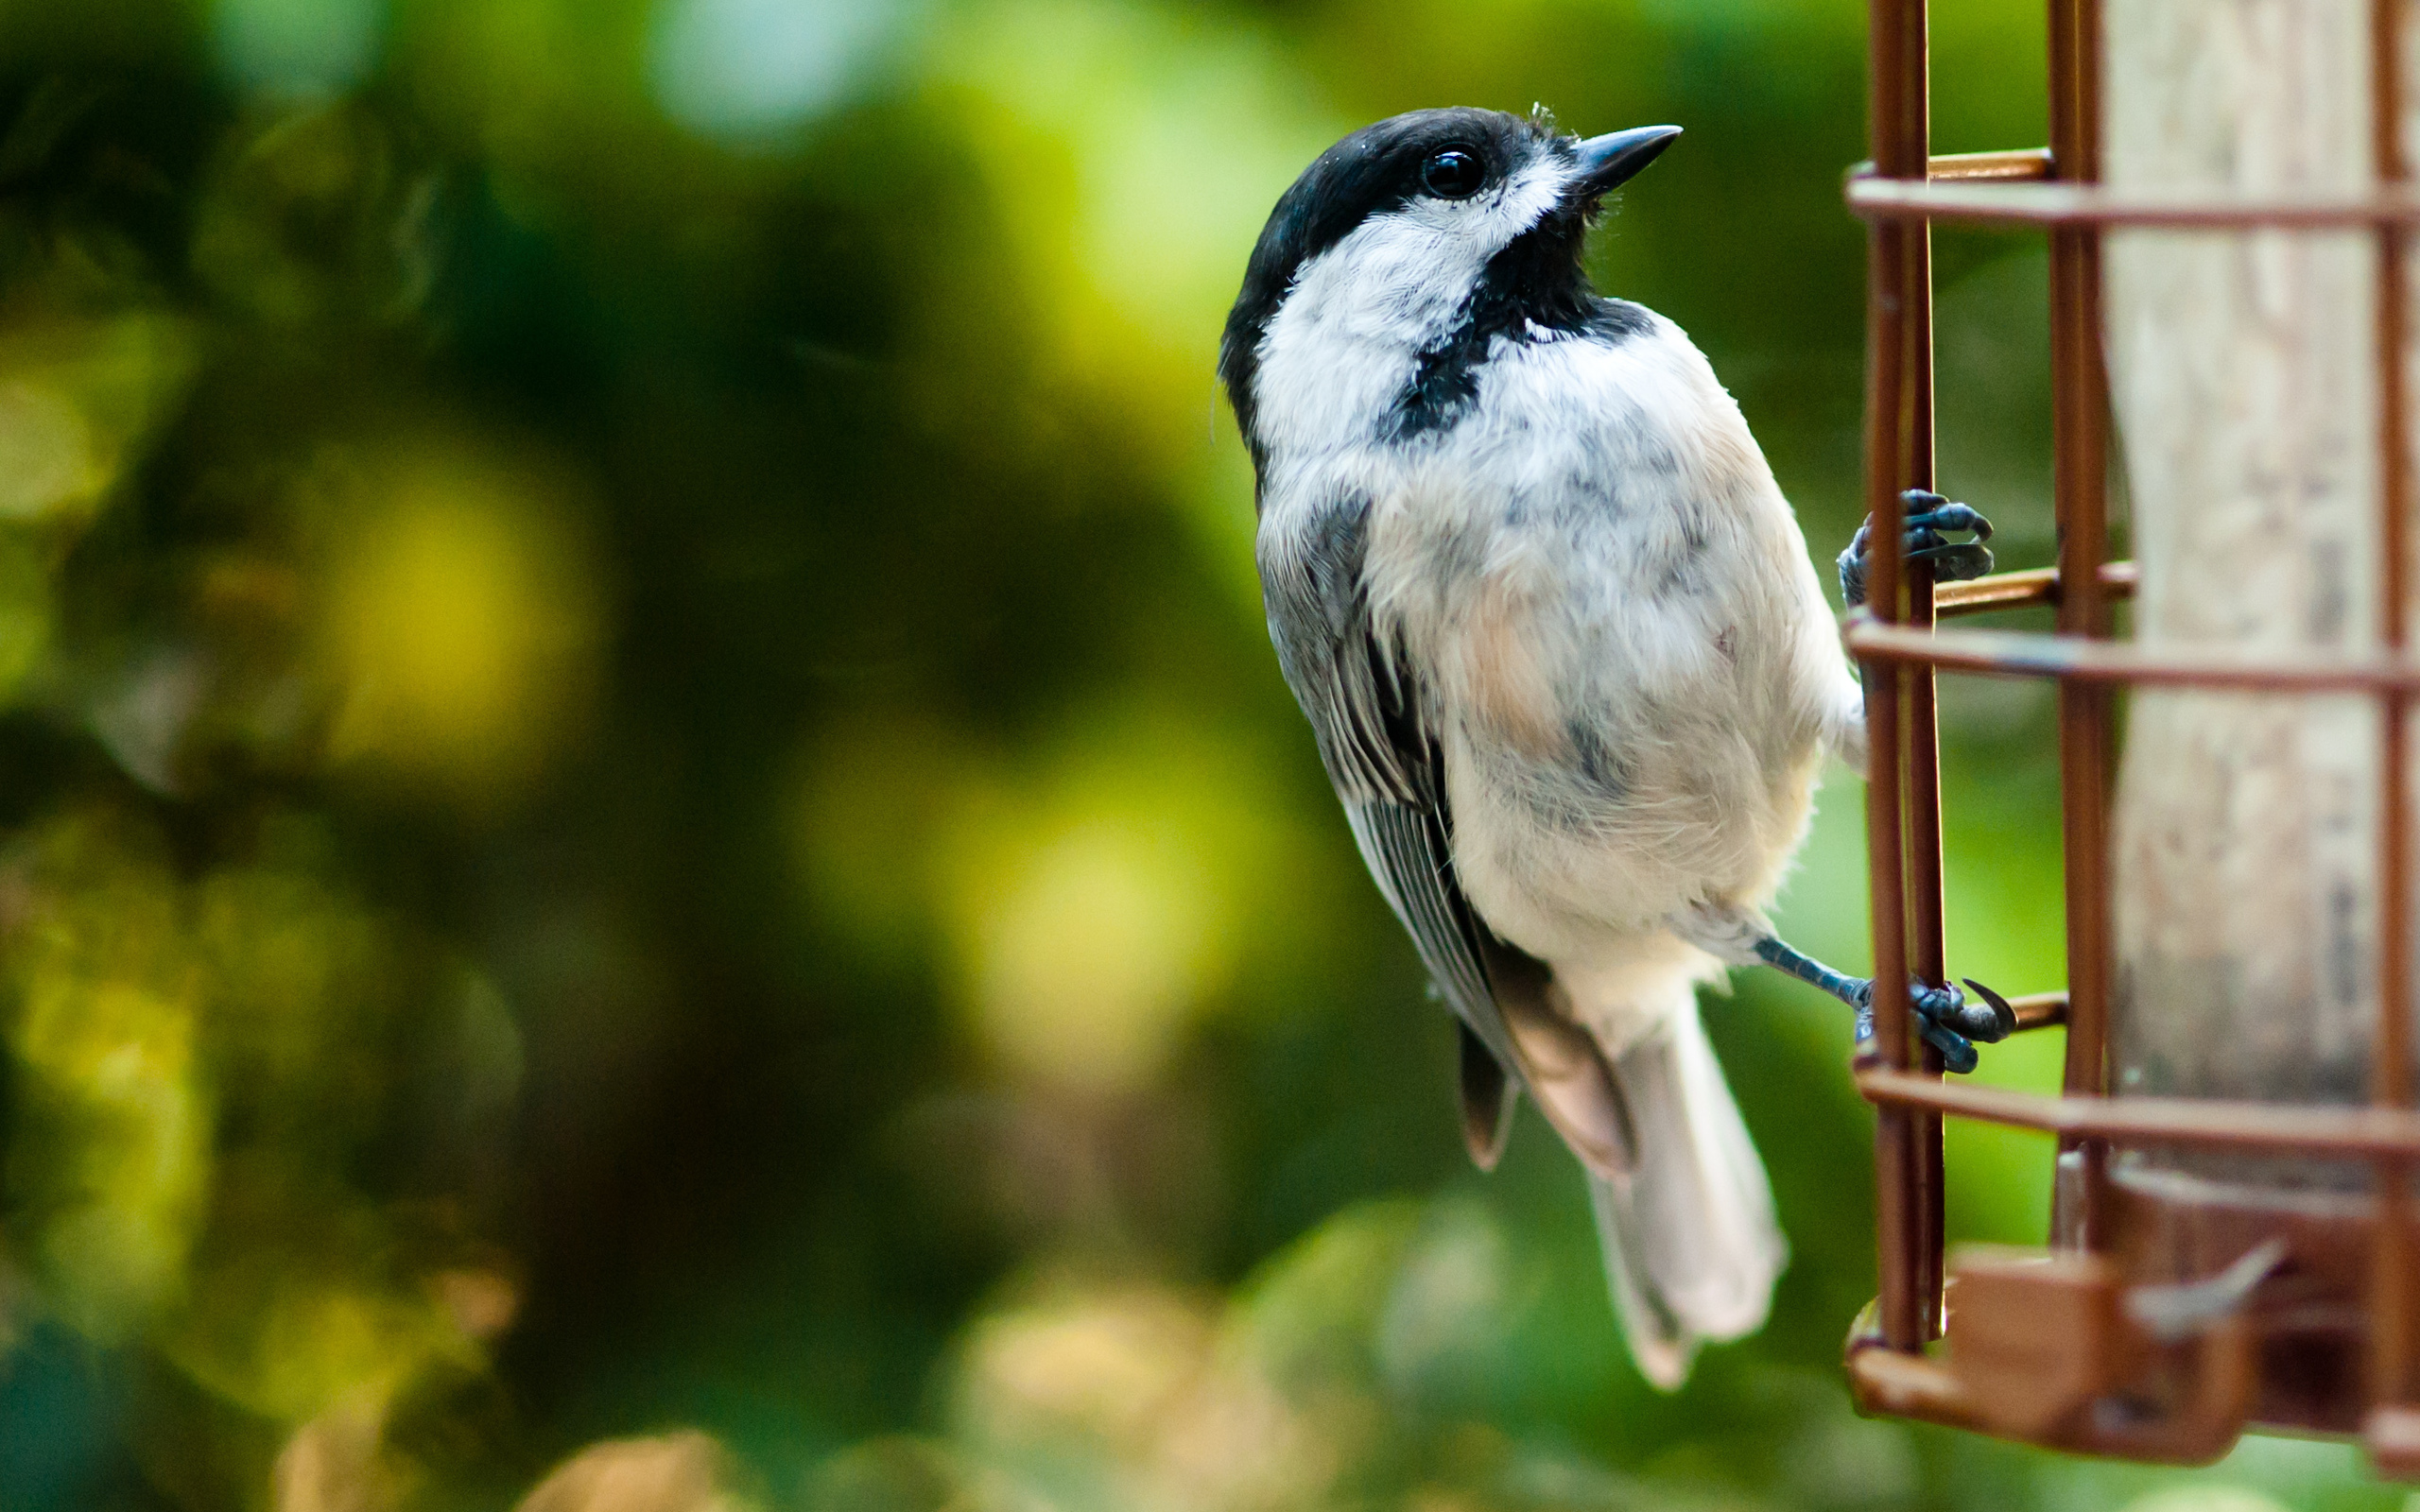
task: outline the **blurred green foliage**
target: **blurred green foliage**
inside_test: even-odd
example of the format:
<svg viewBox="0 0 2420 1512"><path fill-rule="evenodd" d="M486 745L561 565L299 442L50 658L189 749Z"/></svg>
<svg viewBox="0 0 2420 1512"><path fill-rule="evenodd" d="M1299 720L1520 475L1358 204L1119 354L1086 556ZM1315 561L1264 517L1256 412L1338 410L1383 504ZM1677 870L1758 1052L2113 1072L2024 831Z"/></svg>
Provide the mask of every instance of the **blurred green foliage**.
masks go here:
<svg viewBox="0 0 2420 1512"><path fill-rule="evenodd" d="M1576 1168L1532 1122L1494 1179L1468 1171L1450 1113L1451 1034L1352 850L1258 625L1247 468L1210 380L1217 326L1268 204L1318 148L1360 121L1425 103L1547 104L1584 130L1673 119L1690 131L1599 236L1599 281L1681 319L1735 387L1825 555L1855 516L1861 242L1836 188L1861 138L1861 11L1846 0L13 0L0 9L0 1508L211 1508L1365 1509L2301 1507L2398 1506L2341 1448L2259 1439L2200 1476L2082 1464L1850 1415L1835 1361L1872 1279L1867 1119L1846 1086L1841 1016L1797 986L1758 975L1707 1011L1775 1177L1796 1255L1771 1326L1664 1399L1635 1379L1614 1334ZM2037 691L1949 689L1953 945L1959 968L2020 991L2060 980L2055 783ZM1991 508L2014 566L2048 559L2043 262L2033 244L1942 236L1945 481ZM1943 0L1934 43L1945 151L2041 139L2038 6ZM1857 789L1839 778L1784 910L1794 937L1851 967L1864 951ZM2038 1143L1959 1130L1953 1225L1967 1236L2038 1237L2048 1184ZM2048 1086L2059 1046L2046 1035L1993 1053L1986 1077Z"/></svg>

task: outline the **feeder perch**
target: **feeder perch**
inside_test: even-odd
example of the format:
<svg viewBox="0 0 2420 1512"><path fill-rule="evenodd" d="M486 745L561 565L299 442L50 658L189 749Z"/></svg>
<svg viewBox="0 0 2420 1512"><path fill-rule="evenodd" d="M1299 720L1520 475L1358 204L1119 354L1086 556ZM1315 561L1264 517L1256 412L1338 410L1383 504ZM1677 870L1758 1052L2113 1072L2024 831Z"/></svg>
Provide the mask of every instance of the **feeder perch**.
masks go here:
<svg viewBox="0 0 2420 1512"><path fill-rule="evenodd" d="M2348 128L2358 168L2208 189L2104 178L2103 0L2049 0L2049 147L1950 157L1930 155L1926 0L1870 0L1872 160L1850 172L1845 198L1869 232L1865 499L1874 526L1868 608L1849 617L1845 643L1861 666L1872 738L1868 828L1876 982L1945 982L1935 676L1946 672L2049 679L2058 696L2068 987L2017 1003L2021 1031L2065 1025L2063 1092L2050 1097L1946 1081L1900 1012L1877 1012L1877 1042L1856 1080L1875 1109L1879 1296L1851 1329L1846 1367L1858 1407L2066 1451L2173 1464L2218 1459L2248 1426L2360 1437L2381 1474L2420 1480L2420 1248L2414 1235L2420 1123L2414 1101L2411 727L2420 665L2408 644L2412 495L2407 368L2415 223L2404 137L2404 0L2188 9L2193 0L2104 0L2122 21L2167 45L2209 15L2275 11L2359 64L2365 89L2316 89L2306 144ZM2305 451L2360 496L2342 539L2359 549L2349 633L2249 644L2168 633L2174 563L2110 561L2106 490L2112 399L2103 302L2143 297L2152 230L2259 244L2264 269L2304 254L2355 273L2346 359L2322 370L2363 397L2332 414L2361 444ZM2335 975L2252 1021L2275 1046L2193 1058L2173 1050L2258 994L2232 979L2203 988L2121 973L2118 944L2147 917L2140 860L2113 864L2113 833L2124 833L2113 699L2132 695L2134 735L2193 705L2295 711L2286 729L2337 732L2307 747L2356 780L2293 796L2337 816L2330 853L2305 858L2357 879L2332 895ZM2049 239L2057 568L1938 587L1902 557L1901 491L1934 486L1931 223L2040 228ZM2046 1130L2058 1140L2049 1249L1944 1251L1944 1117ZM2055 631L2031 635L1942 627L1958 615L2029 606L2054 610ZM2117 348L2132 441L2162 438L2138 404L2152 348ZM2203 82L2177 85L2186 116L2242 107ZM2284 321L2280 371L2309 358L2325 335ZM2135 639L2115 636L2116 607L2140 594ZM2234 60L2250 76L2272 60L2250 45ZM2126 312L2137 334L2162 314L2149 305Z"/></svg>

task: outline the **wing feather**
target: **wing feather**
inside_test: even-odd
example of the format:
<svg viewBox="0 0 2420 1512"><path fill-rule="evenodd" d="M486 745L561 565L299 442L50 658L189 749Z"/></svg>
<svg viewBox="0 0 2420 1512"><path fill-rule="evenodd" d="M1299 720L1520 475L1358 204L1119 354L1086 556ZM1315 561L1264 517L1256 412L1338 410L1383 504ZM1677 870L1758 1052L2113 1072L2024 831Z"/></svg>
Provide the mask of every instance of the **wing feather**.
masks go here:
<svg viewBox="0 0 2420 1512"><path fill-rule="evenodd" d="M1481 929L1454 878L1443 815L1384 800L1357 803L1346 800L1347 818L1361 853L1379 888L1409 933L1425 966L1454 1011L1508 1068L1519 1063L1491 980L1479 936Z"/></svg>
<svg viewBox="0 0 2420 1512"><path fill-rule="evenodd" d="M1422 699L1384 650L1370 616L1363 579L1369 502L1343 497L1322 508L1264 517L1260 562L1271 637L1287 679L1314 728L1318 745L1364 861L1451 1009L1516 1080L1521 1061L1498 1002L1498 993L1544 984L1545 970L1495 938L1475 914L1455 879L1440 748Z"/></svg>
<svg viewBox="0 0 2420 1512"><path fill-rule="evenodd" d="M1549 969L1495 935L1477 914L1456 879L1441 744L1429 703L1382 643L1369 610L1363 576L1368 501L1343 497L1319 509L1264 512L1259 555L1270 631L1286 679L1314 727L1320 750L1364 860L1451 1010L1504 1073L1501 1095L1488 1076L1463 1073L1464 1125L1483 1164L1495 1150L1474 1132L1485 1124L1498 1130L1518 1091L1529 1090L1550 1123L1593 1173L1608 1177L1630 1170L1634 1158L1630 1119L1616 1080L1590 1036L1554 1005Z"/></svg>

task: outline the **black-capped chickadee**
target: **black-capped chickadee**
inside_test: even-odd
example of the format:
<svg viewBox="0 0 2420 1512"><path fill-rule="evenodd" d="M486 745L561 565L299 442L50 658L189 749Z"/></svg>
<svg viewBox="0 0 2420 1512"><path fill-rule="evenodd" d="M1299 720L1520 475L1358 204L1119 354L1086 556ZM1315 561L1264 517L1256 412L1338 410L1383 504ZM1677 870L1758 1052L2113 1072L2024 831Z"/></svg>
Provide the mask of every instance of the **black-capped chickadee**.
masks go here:
<svg viewBox="0 0 2420 1512"><path fill-rule="evenodd" d="M1581 267L1582 242L1604 195L1641 170L1680 133L1667 125L1579 140L1536 118L1458 108L1406 113L1354 133L1322 155L1276 202L1226 326L1219 369L1256 469L1259 561L1270 634L1370 868L1461 1023L1463 1130L1480 1165L1493 1166L1523 1086L1586 1168L1613 1293L1634 1359L1650 1381L1676 1386L1701 1344L1760 1327L1786 1252L1765 1175L1698 1019L1694 988L1733 965L1775 964L1866 1012L1871 984L1826 969L1781 942L1763 913L1807 826L1815 778L1827 753L1863 767L1863 709L1797 523L1734 401L1679 328L1643 306L1596 296ZM1920 988L1917 1023L1955 1070L2014 1024L2003 1004ZM1913 495L1910 545L1944 577L1985 571L1989 552L1940 532L1989 529L1965 507ZM1861 588L1861 541L1843 557L1844 587Z"/></svg>

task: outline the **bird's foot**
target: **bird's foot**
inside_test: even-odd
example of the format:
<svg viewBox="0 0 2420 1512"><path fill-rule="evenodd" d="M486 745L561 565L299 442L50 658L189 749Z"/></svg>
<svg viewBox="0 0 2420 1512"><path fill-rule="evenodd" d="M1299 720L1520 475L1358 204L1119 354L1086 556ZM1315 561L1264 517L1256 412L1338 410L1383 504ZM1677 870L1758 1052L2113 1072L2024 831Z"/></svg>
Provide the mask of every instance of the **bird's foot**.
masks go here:
<svg viewBox="0 0 2420 1512"><path fill-rule="evenodd" d="M1996 1042L2015 1031L2015 1011L1998 993L1969 978L1964 984L1979 1001L1971 1001L1956 987L1911 982L1910 1002L1919 1034L1941 1054L1947 1069L1962 1074L1973 1071L1979 1060L1973 1042ZM1752 950L1758 959L1816 988L1850 1006L1856 1012L1856 1034L1860 1046L1874 1039L1873 979L1848 976L1802 953L1772 934L1756 939Z"/></svg>
<svg viewBox="0 0 2420 1512"><path fill-rule="evenodd" d="M1982 576L1994 569L1994 556L1985 544L1994 533L1989 521L1971 507L1924 490L1909 490L1900 496L1906 510L1904 542L1907 560L1927 564L1936 581L1962 581ZM1849 546L1838 557L1837 565L1844 604L1854 610L1865 601L1871 524L1860 524ZM1945 532L1972 534L1974 541L1952 541Z"/></svg>
<svg viewBox="0 0 2420 1512"><path fill-rule="evenodd" d="M1917 981L1910 984L1911 1007L1920 1037L1941 1055L1945 1070L1962 1074L1973 1072L1979 1061L1975 1042L1995 1043L2008 1037L2017 1026L2014 1007L1998 993L1973 979L1964 979L1964 986L1976 995L1971 999L1956 986L1935 986ZM1866 980L1858 1004L1857 1037L1861 1046L1874 1039L1871 979Z"/></svg>

